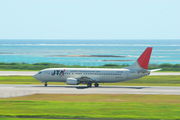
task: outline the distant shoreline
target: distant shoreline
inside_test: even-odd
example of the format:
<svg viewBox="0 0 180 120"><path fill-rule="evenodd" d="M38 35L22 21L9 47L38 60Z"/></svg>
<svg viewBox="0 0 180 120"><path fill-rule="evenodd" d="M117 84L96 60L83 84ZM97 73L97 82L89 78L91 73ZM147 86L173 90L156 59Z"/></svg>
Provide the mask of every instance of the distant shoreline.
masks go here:
<svg viewBox="0 0 180 120"><path fill-rule="evenodd" d="M132 64L137 59L147 46L151 46L154 47L152 57L150 63L157 64L169 63L174 64L180 64L180 40L158 40L160 41L152 40L137 40L139 39L134 40L128 39L130 40L111 40L113 39L105 40L90 40L92 39L86 40L50 40L52 39L33 40L29 39L23 40L14 39L14 40L9 39L7 40L0 40L0 62L6 62L8 63L13 62L38 63L42 62L53 63L57 63L67 65L93 66L102 66L106 64Z"/></svg>
<svg viewBox="0 0 180 120"><path fill-rule="evenodd" d="M50 57L126 57L128 56L124 56L110 55L54 55Z"/></svg>
<svg viewBox="0 0 180 120"><path fill-rule="evenodd" d="M0 62L0 70L13 70L11 71L16 70L41 70L47 68L121 68L126 67L129 65L127 64L105 64L101 66L89 66L73 65L68 65L52 63L36 63L32 64L24 63L4 63ZM180 71L180 64L171 64L165 63L167 64L150 64L149 67L150 71L152 69L157 69L161 68L162 70L160 71Z"/></svg>

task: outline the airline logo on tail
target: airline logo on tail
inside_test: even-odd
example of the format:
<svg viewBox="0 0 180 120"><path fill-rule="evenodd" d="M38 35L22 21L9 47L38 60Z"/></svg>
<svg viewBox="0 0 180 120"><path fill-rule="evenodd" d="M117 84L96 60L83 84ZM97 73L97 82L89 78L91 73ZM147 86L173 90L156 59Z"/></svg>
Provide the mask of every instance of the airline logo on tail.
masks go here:
<svg viewBox="0 0 180 120"><path fill-rule="evenodd" d="M150 47L146 48L146 49L141 55L138 59L137 61L140 67L144 69L148 69L148 67L151 55L152 51L152 47Z"/></svg>

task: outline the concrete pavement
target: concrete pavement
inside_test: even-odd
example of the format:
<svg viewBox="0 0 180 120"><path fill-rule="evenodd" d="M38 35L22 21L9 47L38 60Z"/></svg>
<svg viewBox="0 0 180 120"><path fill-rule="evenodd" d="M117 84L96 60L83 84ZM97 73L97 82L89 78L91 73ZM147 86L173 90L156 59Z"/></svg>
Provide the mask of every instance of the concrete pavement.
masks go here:
<svg viewBox="0 0 180 120"><path fill-rule="evenodd" d="M56 86L58 85L53 85L46 87L39 85L23 85L1 84L0 87L0 98L4 98L22 96L36 94L153 94L172 95L180 95L180 87L168 87L162 86L164 87L152 86L101 86L97 88L91 87L93 88L88 88L85 86L76 86L62 85Z"/></svg>

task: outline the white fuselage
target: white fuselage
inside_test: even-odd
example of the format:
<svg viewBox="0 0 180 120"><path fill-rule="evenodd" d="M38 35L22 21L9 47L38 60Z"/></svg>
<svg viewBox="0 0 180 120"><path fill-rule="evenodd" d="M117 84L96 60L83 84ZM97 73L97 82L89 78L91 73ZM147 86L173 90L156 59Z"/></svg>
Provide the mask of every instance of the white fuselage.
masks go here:
<svg viewBox="0 0 180 120"><path fill-rule="evenodd" d="M131 65L125 68L119 69L110 69L90 68L51 68L42 70L34 76L37 79L45 83L45 86L47 86L47 82L65 82L70 85L87 84L88 87L91 87L93 82L96 88L97 87L100 85L97 83L109 83L125 81L133 79L136 79L150 74L150 71L148 70L148 66L152 50L152 47L148 47L141 55L134 64Z"/></svg>
<svg viewBox="0 0 180 120"><path fill-rule="evenodd" d="M48 68L50 69L46 69L42 70L34 76L34 77L42 82L66 82L68 78L73 78L78 80L79 84L81 83L85 83L86 85L87 81L88 81L100 83L108 83L119 82L134 79L142 77L148 75L148 73L146 72L139 71L135 70L131 70L126 68L122 69L108 69L90 68Z"/></svg>

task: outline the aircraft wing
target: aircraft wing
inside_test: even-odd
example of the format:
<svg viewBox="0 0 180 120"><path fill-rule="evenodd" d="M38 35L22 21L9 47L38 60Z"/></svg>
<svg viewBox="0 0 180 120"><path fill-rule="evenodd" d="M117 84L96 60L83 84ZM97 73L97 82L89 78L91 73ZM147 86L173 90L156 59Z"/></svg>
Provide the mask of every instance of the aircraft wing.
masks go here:
<svg viewBox="0 0 180 120"><path fill-rule="evenodd" d="M154 72L162 70L163 69L154 69L150 70L147 71L151 72Z"/></svg>
<svg viewBox="0 0 180 120"><path fill-rule="evenodd" d="M94 80L92 78L84 76L83 76L79 78L77 78L80 83L84 83L93 82Z"/></svg>

